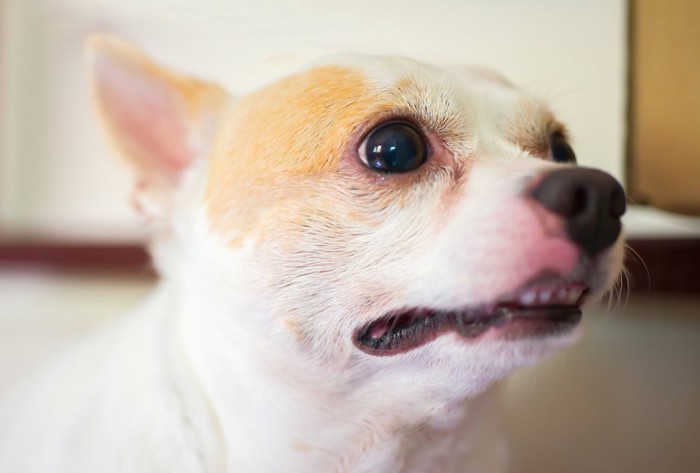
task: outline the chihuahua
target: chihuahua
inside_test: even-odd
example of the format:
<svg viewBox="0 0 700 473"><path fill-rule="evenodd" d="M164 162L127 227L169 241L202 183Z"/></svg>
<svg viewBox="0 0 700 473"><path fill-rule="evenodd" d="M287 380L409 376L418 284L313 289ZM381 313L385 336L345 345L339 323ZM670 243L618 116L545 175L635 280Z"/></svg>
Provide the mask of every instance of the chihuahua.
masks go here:
<svg viewBox="0 0 700 473"><path fill-rule="evenodd" d="M136 172L134 203L150 224L152 256L161 278L152 296L138 309L61 354L40 374L4 395L0 433L0 470L8 472L400 472L407 473L501 471L507 458L498 431L497 381L515 369L535 362L576 338L584 302L594 302L610 289L620 274L624 249L620 226L626 199L619 182L602 171L578 166L565 128L544 105L497 74L480 69L438 67L403 58L344 55L319 60L304 69L245 96L234 97L217 85L169 72L117 38L98 36L89 41L91 80L99 114L112 144Z"/></svg>

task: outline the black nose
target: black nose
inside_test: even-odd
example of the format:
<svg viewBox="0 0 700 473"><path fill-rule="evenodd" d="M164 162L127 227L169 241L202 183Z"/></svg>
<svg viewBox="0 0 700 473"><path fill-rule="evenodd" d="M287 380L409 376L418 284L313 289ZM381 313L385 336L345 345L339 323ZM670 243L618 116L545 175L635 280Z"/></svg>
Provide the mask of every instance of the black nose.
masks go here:
<svg viewBox="0 0 700 473"><path fill-rule="evenodd" d="M621 217L626 211L626 198L622 186L610 175L598 170L586 168L567 168L548 173L531 193L532 197L549 210L565 219L568 236L590 256L596 255L613 244L621 232Z"/></svg>

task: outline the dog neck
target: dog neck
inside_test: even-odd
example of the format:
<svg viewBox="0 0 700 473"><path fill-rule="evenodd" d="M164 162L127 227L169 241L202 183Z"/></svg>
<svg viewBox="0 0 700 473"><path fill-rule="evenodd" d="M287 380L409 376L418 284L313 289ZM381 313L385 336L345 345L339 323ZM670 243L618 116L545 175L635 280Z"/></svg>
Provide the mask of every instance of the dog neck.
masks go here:
<svg viewBox="0 0 700 473"><path fill-rule="evenodd" d="M460 399L449 402L420 397L398 401L401 397L363 390L362 386L350 386L334 381L343 374L320 376L294 365L293 358L271 338L255 336L227 328L226 320L231 309L221 312L200 293L194 298L173 283L165 300L179 301L177 330L173 332L181 356L186 356L191 369L187 375L179 374L181 390L196 390L209 407L197 411L201 419L188 420L195 428L208 429L206 437L217 436L226 471L254 471L423 472L427 471L444 472L468 471L472 468L494 470L493 461L498 461L503 455L493 451L501 446L497 427L494 388L469 400ZM252 308L239 306L235 309L250 318L263 318L268 314L255 314Z"/></svg>

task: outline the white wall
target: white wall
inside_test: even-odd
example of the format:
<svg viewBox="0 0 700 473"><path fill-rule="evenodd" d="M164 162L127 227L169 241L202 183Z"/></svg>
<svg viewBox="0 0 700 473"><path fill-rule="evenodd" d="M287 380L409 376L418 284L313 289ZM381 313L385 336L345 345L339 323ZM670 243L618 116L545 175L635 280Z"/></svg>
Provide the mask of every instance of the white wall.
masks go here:
<svg viewBox="0 0 700 473"><path fill-rule="evenodd" d="M217 81L240 93L294 69L302 60L338 50L402 54L437 63L474 63L496 68L526 89L548 100L572 131L577 153L582 164L600 167L622 178L624 137L626 53L625 0L471 0L395 1L377 0L333 1L147 0L6 0L10 11L3 14L6 38L2 39L4 67L4 121L11 124L1 136L3 149L0 195L0 216L11 228L69 238L133 239L141 235L127 203L129 175L105 147L89 104L82 59L82 40L92 31L113 31L138 43L159 60L175 68Z"/></svg>

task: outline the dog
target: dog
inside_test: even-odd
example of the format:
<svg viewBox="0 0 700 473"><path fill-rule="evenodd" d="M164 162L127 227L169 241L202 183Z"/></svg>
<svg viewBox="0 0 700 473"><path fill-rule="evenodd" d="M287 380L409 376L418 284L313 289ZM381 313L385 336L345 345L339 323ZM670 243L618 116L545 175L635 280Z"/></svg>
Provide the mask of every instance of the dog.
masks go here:
<svg viewBox="0 0 700 473"><path fill-rule="evenodd" d="M96 36L88 44L94 98L110 141L136 172L134 203L150 225L152 257L162 279L143 306L59 356L36 378L4 395L0 433L0 470L8 472L454 472L501 471L507 460L498 429L497 381L519 367L532 364L578 337L582 305L600 299L613 285L621 272L624 249L621 224L626 195L617 180L601 171L578 166L565 128L545 105L494 72L473 68L432 66L404 58L345 54L319 60L292 75L238 98L216 85L167 71L127 43L109 36Z"/></svg>

